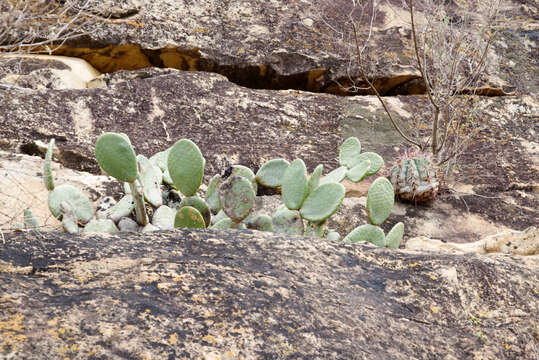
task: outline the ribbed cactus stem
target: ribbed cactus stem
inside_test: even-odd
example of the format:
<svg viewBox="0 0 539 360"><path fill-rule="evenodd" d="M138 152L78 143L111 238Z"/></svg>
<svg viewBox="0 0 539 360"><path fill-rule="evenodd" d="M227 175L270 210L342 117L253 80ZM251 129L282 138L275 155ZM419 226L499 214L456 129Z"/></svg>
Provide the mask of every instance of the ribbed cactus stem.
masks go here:
<svg viewBox="0 0 539 360"><path fill-rule="evenodd" d="M148 217L146 213L144 199L143 195L139 192L134 183L135 182L131 182L129 185L132 194L135 201L135 207L136 219L139 224L145 227L148 223Z"/></svg>

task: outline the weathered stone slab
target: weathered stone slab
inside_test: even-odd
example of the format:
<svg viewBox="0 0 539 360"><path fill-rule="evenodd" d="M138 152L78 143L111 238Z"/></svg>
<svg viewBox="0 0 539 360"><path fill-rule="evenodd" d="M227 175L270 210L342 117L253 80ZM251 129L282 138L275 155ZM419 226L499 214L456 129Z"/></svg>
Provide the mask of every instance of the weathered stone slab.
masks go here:
<svg viewBox="0 0 539 360"><path fill-rule="evenodd" d="M136 234L72 236L60 233L8 233L0 247L0 355L7 358L46 359L53 357L86 358L198 358L205 359L268 358L336 359L485 358L537 359L538 267L531 257L450 255L386 250L365 245L354 246L253 232L187 231Z"/></svg>
<svg viewBox="0 0 539 360"><path fill-rule="evenodd" d="M226 76L232 81L247 87L273 89L294 89L335 93L346 93L335 82L346 83L350 75L354 77L358 75L357 67L350 68L350 58L355 58L354 47L349 38L351 28L347 23L351 1L297 1L284 0L275 1L207 0L203 2L183 1L123 1L99 1L94 11L98 16L88 24L89 35L81 39L75 39L59 50L58 54L84 58L101 72L111 72L123 69L133 70L153 66L216 72ZM537 10L533 1L506 0L500 5L504 18L496 27L500 37L492 46L489 55L491 62L486 79L487 87L493 90L497 88L526 94L537 93L537 46ZM374 76L382 93L411 94L422 90L416 80L420 74L413 67L413 57L404 55L408 50L411 41L409 15L404 9L401 0L381 2L372 35L372 55L374 59ZM458 2L449 7L449 15L458 19L463 11ZM416 21L421 22L424 17L422 5L416 4ZM342 29L349 33L342 40ZM472 27L466 31L478 31Z"/></svg>

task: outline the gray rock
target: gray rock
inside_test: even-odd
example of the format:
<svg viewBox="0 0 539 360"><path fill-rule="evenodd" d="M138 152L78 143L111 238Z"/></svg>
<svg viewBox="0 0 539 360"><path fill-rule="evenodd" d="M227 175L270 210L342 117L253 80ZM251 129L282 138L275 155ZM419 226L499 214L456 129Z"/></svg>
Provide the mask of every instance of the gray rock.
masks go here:
<svg viewBox="0 0 539 360"><path fill-rule="evenodd" d="M331 359L408 359L412 358L485 359L519 358L533 360L537 358L537 326L538 304L534 290L539 280L538 263L533 257L456 255L389 250L367 245L351 245L250 231L182 231L148 234L121 233L102 235L33 234L5 233L5 244L0 244L0 286L2 290L0 314L0 357L49 360L51 354L78 359L128 357L166 358Z"/></svg>

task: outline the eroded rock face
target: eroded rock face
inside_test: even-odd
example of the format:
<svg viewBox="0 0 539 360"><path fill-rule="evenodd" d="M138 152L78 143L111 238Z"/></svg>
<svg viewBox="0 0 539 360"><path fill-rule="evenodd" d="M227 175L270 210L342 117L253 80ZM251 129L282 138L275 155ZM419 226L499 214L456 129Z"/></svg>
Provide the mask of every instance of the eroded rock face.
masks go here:
<svg viewBox="0 0 539 360"><path fill-rule="evenodd" d="M74 359L127 357L142 358L221 358L400 359L441 357L453 359L537 358L537 296L534 290L539 280L537 262L524 261L517 257L428 254L387 250L364 245L356 246L312 241L299 237L285 237L250 231L185 231L148 234L93 235L75 236L58 233L8 233L0 247L0 355L10 358L42 359L67 356Z"/></svg>
<svg viewBox="0 0 539 360"><path fill-rule="evenodd" d="M62 55L82 57L103 73L125 69L132 70L152 66L215 72L222 74L232 81L246 87L272 89L293 89L344 94L343 89L336 82L347 83L349 78L358 76L357 68L350 69L349 59L355 57L353 44L346 35L343 41L339 32L344 29L348 32L349 1L239 1L208 0L201 3L186 1L142 1L101 1L95 10L101 22L94 20L89 25L90 34L86 37L70 41L56 53ZM537 58L530 54L537 51L537 31L536 10L530 1L502 1L501 7L507 20L500 23L497 28L500 36L492 46L489 55L491 62L485 80L487 92L501 94L515 90L522 94L537 93L536 76L529 76L530 68L537 67ZM422 85L416 81L420 73L413 68L413 57L403 55L408 49L411 41L409 16L399 0L381 3L375 22L372 43L376 84L382 93L413 94L424 91ZM449 14L457 18L463 10L453 5ZM416 21L424 19L423 9L417 6Z"/></svg>

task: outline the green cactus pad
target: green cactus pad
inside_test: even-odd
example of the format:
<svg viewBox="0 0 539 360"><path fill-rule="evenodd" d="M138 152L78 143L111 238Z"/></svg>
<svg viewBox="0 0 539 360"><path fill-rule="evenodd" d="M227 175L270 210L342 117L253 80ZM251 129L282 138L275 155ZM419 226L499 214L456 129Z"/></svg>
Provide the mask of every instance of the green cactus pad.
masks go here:
<svg viewBox="0 0 539 360"><path fill-rule="evenodd" d="M289 209L296 210L300 208L308 192L306 172L306 167L302 159L295 159L283 173L281 193L283 202Z"/></svg>
<svg viewBox="0 0 539 360"><path fill-rule="evenodd" d="M255 177L256 177L252 170L245 166L241 165L233 165L232 167L232 171L230 175L231 176L242 176L251 181L255 195L257 192L258 188L258 184L256 181Z"/></svg>
<svg viewBox="0 0 539 360"><path fill-rule="evenodd" d="M248 228L261 231L274 232L272 220L272 218L267 215L262 214L255 217L247 226Z"/></svg>
<svg viewBox="0 0 539 360"><path fill-rule="evenodd" d="M330 183L322 184L310 194L305 200L300 210L302 217L313 222L319 222L328 218L337 211L345 196L345 189L342 184L330 182Z"/></svg>
<svg viewBox="0 0 539 360"><path fill-rule="evenodd" d="M304 235L307 236L312 236L322 238L324 235L326 231L327 225L327 220L319 222L314 222L308 221L305 227L305 231Z"/></svg>
<svg viewBox="0 0 539 360"><path fill-rule="evenodd" d="M233 228L233 227L235 223L230 218L226 217L226 218L221 219L211 226L212 229L217 229L224 230Z"/></svg>
<svg viewBox="0 0 539 360"><path fill-rule="evenodd" d="M175 187L187 196L191 196L195 195L201 184L204 173L204 169L205 161L197 145L190 140L186 139L182 139L177 141L170 151L168 158L168 168L170 175Z"/></svg>
<svg viewBox="0 0 539 360"><path fill-rule="evenodd" d="M339 241L341 237L341 236L338 232L334 231L330 231L327 236L327 240L332 241Z"/></svg>
<svg viewBox="0 0 539 360"><path fill-rule="evenodd" d="M352 168L346 173L346 177L350 180L354 182L358 182L362 180L366 177L369 170L371 166L371 164L370 160L364 160L357 165Z"/></svg>
<svg viewBox="0 0 539 360"><path fill-rule="evenodd" d="M86 225L83 230L84 233L92 233L97 232L110 233L114 233L119 231L118 229L112 220L108 219L97 219L99 220L94 219L89 222Z"/></svg>
<svg viewBox="0 0 539 360"><path fill-rule="evenodd" d="M168 165L168 157L172 147L171 147L166 150L157 153L152 156L149 160L151 162L155 165L159 167L164 173L168 168L167 163Z"/></svg>
<svg viewBox="0 0 539 360"><path fill-rule="evenodd" d="M166 205L162 205L154 211L151 224L162 230L169 230L174 228L175 217L176 215L176 211Z"/></svg>
<svg viewBox="0 0 539 360"><path fill-rule="evenodd" d="M281 158L276 158L278 159L273 159L265 163L258 171L255 178L257 182L263 186L267 187L274 188L281 186L283 174L290 164L289 162Z"/></svg>
<svg viewBox="0 0 539 360"><path fill-rule="evenodd" d="M380 177L373 182L369 188L367 198L366 208L369 222L374 225L379 225L385 221L390 214L394 204L394 188L388 179Z"/></svg>
<svg viewBox="0 0 539 360"><path fill-rule="evenodd" d="M106 211L106 217L112 220L116 223L123 217L125 217L131 214L135 208L135 202L132 195L125 195L119 202Z"/></svg>
<svg viewBox="0 0 539 360"><path fill-rule="evenodd" d="M50 140L45 156L45 159L43 167L43 179L46 189L50 191L54 189L54 182L51 168L51 164L55 140L54 138Z"/></svg>
<svg viewBox="0 0 539 360"><path fill-rule="evenodd" d="M133 219L126 217L119 220L118 225L117 225L120 231L127 232L135 232L139 230L139 226Z"/></svg>
<svg viewBox="0 0 539 360"><path fill-rule="evenodd" d="M283 209L284 210L277 211L273 214L272 219L273 228L275 233L278 233L290 235L304 235L304 225L299 211L295 210Z"/></svg>
<svg viewBox="0 0 539 360"><path fill-rule="evenodd" d="M64 231L65 231L71 234L75 234L80 231L75 214L74 209L66 202L61 203L62 219L62 224Z"/></svg>
<svg viewBox="0 0 539 360"><path fill-rule="evenodd" d="M102 169L111 176L121 181L128 182L133 182L137 178L138 174L136 155L126 134L110 133L105 133L98 138L95 145L95 153L96 159Z"/></svg>
<svg viewBox="0 0 539 360"><path fill-rule="evenodd" d="M211 218L211 222L212 224L216 224L218 222L223 219L229 218L223 210L221 209L216 215Z"/></svg>
<svg viewBox="0 0 539 360"><path fill-rule="evenodd" d="M308 194L312 193L320 184L320 180L323 170L323 165L319 164L314 170L311 175L308 181Z"/></svg>
<svg viewBox="0 0 539 360"><path fill-rule="evenodd" d="M236 222L240 222L249 215L254 206L256 194L254 192L250 181L243 177L239 176L232 176L222 183L219 189L219 198L224 211L227 215L229 217Z"/></svg>
<svg viewBox="0 0 539 360"><path fill-rule="evenodd" d="M361 144L358 138L354 137L350 137L344 141L340 148L339 155L339 164L349 169L355 167L358 163L358 158L361 152Z"/></svg>
<svg viewBox="0 0 539 360"><path fill-rule="evenodd" d="M207 227L209 227L211 223L211 213L209 207L205 201L201 198L196 196L186 197L181 200L179 207L181 208L185 206L190 206L195 208L199 211L202 216Z"/></svg>
<svg viewBox="0 0 539 360"><path fill-rule="evenodd" d="M94 216L94 211L87 197L77 188L68 184L64 184L56 187L49 193L48 202L49 208L51 212L56 218L61 219L62 215L61 205L64 201L70 205L74 210L77 221L84 223L88 222Z"/></svg>
<svg viewBox="0 0 539 360"><path fill-rule="evenodd" d="M137 158L140 170L139 179L143 189L143 193L145 200L149 202L152 206L157 207L161 206L163 202L162 197L161 185L163 178L161 169L148 160L144 155L138 155Z"/></svg>
<svg viewBox="0 0 539 360"><path fill-rule="evenodd" d="M184 206L178 210L175 216L174 223L174 228L205 228L205 223L203 218L199 211L195 208L190 206Z"/></svg>
<svg viewBox="0 0 539 360"><path fill-rule="evenodd" d="M40 227L39 221L34 217L33 212L29 209L25 209L23 213L24 215L24 225L25 229L35 229Z"/></svg>
<svg viewBox="0 0 539 360"><path fill-rule="evenodd" d="M358 164L363 161L368 160L372 163L371 164L369 171L367 172L367 176L370 176L374 174L379 171L384 164L383 158L379 155L373 152L365 152L360 155L357 160L357 164Z"/></svg>
<svg viewBox="0 0 539 360"><path fill-rule="evenodd" d="M221 206L219 198L219 187L223 181L222 177L216 173L210 180L206 192L206 201L210 209L213 214L217 214L221 210Z"/></svg>
<svg viewBox="0 0 539 360"><path fill-rule="evenodd" d="M365 224L358 227L353 230L344 238L344 242L354 243L366 241L366 242L370 242L378 246L383 247L385 244L385 236L383 231L380 227L369 224Z"/></svg>
<svg viewBox="0 0 539 360"><path fill-rule="evenodd" d="M401 221L392 228L385 238L385 246L388 248L399 248L401 242L404 234L404 225Z"/></svg>
<svg viewBox="0 0 539 360"><path fill-rule="evenodd" d="M346 167L342 166L336 169L335 169L329 173L324 177L321 179L319 185L321 185L329 183L340 183L344 178L348 170Z"/></svg>

